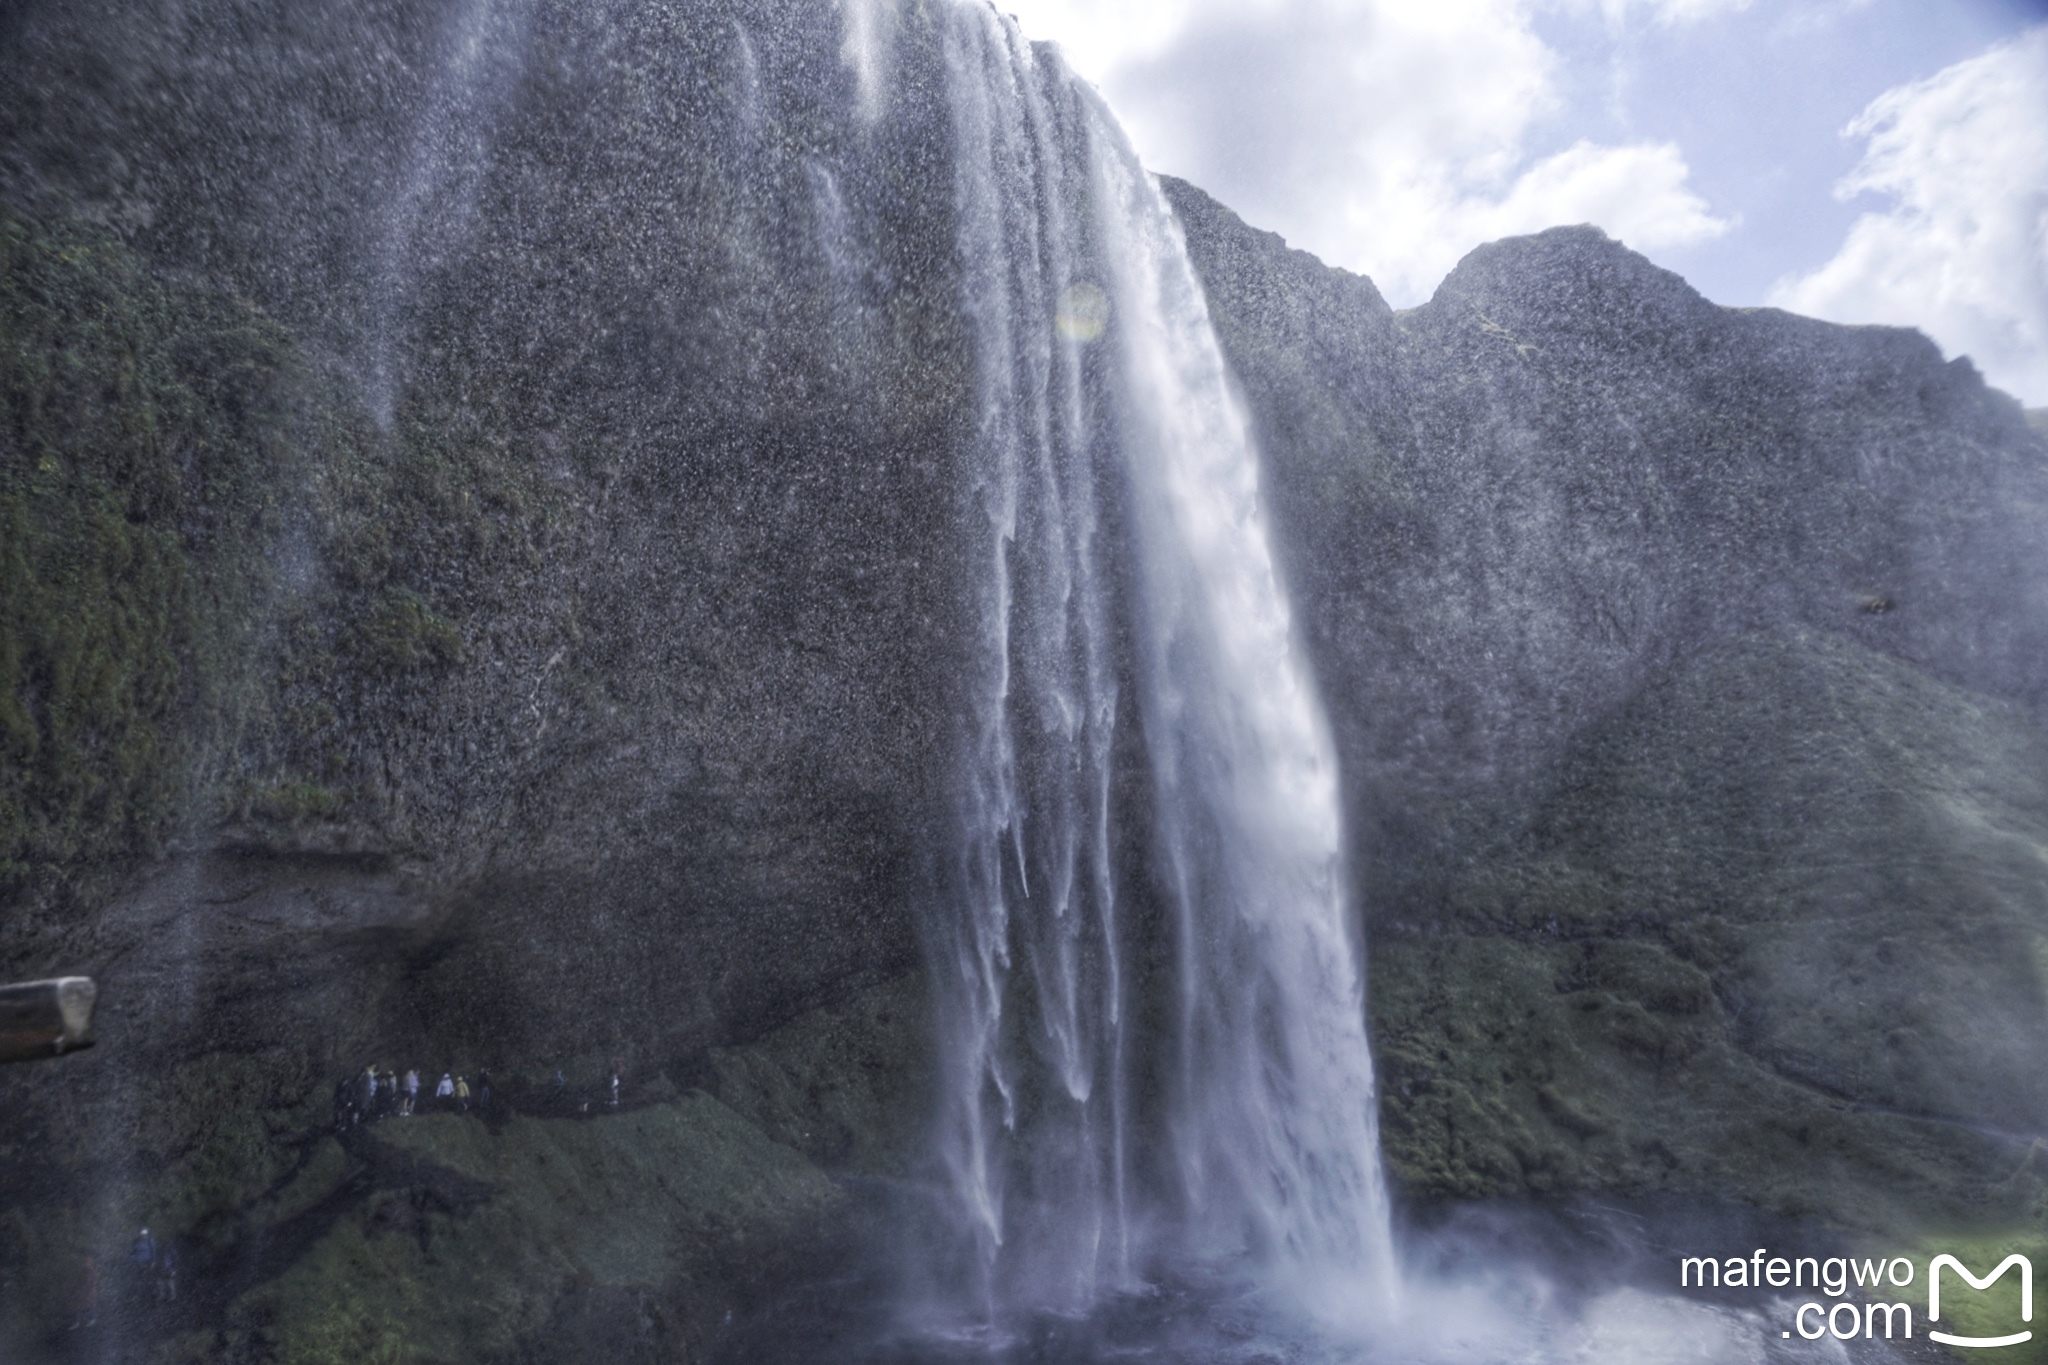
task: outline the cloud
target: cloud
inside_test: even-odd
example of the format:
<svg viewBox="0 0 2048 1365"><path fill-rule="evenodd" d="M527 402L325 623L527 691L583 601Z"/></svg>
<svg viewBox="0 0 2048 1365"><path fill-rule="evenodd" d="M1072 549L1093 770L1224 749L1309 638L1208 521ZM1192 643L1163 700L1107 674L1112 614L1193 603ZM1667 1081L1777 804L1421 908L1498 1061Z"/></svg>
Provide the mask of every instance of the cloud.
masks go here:
<svg viewBox="0 0 2048 1365"><path fill-rule="evenodd" d="M2034 404L2048 403L2048 26L2043 24L1924 80L1886 91L1844 131L1866 142L1861 162L1837 187L1838 196L1879 195L1892 202L1857 218L1835 256L1814 272L1780 282L1769 295L1774 304L1835 321L1918 325L1952 353L1969 354L1992 382Z"/></svg>
<svg viewBox="0 0 2048 1365"><path fill-rule="evenodd" d="M1201 0L1122 0L1112 5L1096 0L998 0L998 8L1017 17L1026 34L1038 40L1058 42L1077 71L1097 83L1127 61L1155 53L1171 43L1195 16Z"/></svg>
<svg viewBox="0 0 2048 1365"><path fill-rule="evenodd" d="M1749 9L1755 0L1600 0L1600 7L1612 23L1636 13L1647 13L1655 20L1670 26L1698 22Z"/></svg>
<svg viewBox="0 0 2048 1365"><path fill-rule="evenodd" d="M1537 163L1519 176L1505 198L1475 215L1485 231L1495 236L1534 231L1563 222L1593 221L1638 249L1651 250L1696 244L1724 234L1733 224L1714 216L1708 204L1688 187L1688 169L1678 146L1672 143L1599 146L1583 140L1566 150Z"/></svg>
<svg viewBox="0 0 2048 1365"><path fill-rule="evenodd" d="M1544 120L1563 109L1561 59L1534 30L1538 6L1622 6L1674 23L1740 7L1748 0L1149 0L1119 6L1086 6L1074 0L1009 0L1029 34L1056 37L1078 71L1099 84L1149 166L1189 178L1254 222L1331 262L1370 274L1397 306L1422 301L1465 251L1501 235L1590 220L1639 250L1695 243L1730 228L1690 186L1683 153L1672 143L1578 144L1546 156L1535 145Z"/></svg>

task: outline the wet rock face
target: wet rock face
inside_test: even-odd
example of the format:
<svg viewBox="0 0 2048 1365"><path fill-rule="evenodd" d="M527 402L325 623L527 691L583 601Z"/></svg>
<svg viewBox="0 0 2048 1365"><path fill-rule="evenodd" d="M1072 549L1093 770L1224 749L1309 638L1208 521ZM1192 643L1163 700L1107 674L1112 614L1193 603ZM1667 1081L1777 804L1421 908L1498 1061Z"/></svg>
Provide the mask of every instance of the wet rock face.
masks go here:
<svg viewBox="0 0 2048 1365"><path fill-rule="evenodd" d="M2048 880L2040 872L2048 838L2047 737L2019 711L1838 639L1806 631L1745 637L1710 649L1579 738L1525 829L1473 855L1432 923L1388 924L1374 942L1372 1014L1383 1065L1388 1158L1418 1195L1472 1195L1596 1188L1742 1199L1775 1211L1888 1231L1950 1221L2020 1221L2045 1195L2024 1154L2048 1115L2039 1059L2048 1053Z"/></svg>
<svg viewBox="0 0 2048 1365"><path fill-rule="evenodd" d="M16 315L57 363L10 374L9 506L43 546L11 608L7 734L30 777L0 805L10 967L124 955L67 938L154 857L192 905L236 903L239 867L375 865L352 909L301 918L309 949L343 935L379 939L408 975L412 1017L370 1021L340 1051L431 1021L507 1052L720 1042L791 1013L846 977L899 972L913 955L907 908L915 851L945 752L951 463L962 408L943 191L943 167L913 78L881 131L860 131L833 17L806 6L245 6L163 6L121 16L35 5L11 13L1 117ZM105 611L60 546L98 544ZM234 934L232 912L194 912L184 934ZM130 922L174 923L158 905L99 918L93 934ZM74 791L84 770L117 775L114 791ZM111 297L123 325L83 332Z"/></svg>
<svg viewBox="0 0 2048 1365"><path fill-rule="evenodd" d="M1560 229L1475 250L1422 308L1394 314L1369 286L1249 229L1194 188L1168 181L1230 356L1258 418L1298 596L1346 766L1371 939L1371 1000L1389 1165L1419 1199L1597 1188L1728 1197L1866 1227L2019 1215L2042 1195L2035 1175L2003 1185L2048 1115L2037 1078L2048 1055L2047 805L2040 785L2048 577L2036 530L2048 491L2048 450L2017 405L1910 331L1829 326L1767 310L1724 310L1592 229Z"/></svg>
<svg viewBox="0 0 2048 1365"><path fill-rule="evenodd" d="M2048 698L2048 615L2040 611L2048 569L2035 550L2048 468L2019 407L1909 330L1835 327L1769 310L1724 310L1592 228L1557 229L1476 249L1421 308L1393 314L1365 281L1286 250L1192 188L1169 180L1224 341L1258 417L1292 564L1351 785L1362 861L1377 884L1398 884L1489 809L1511 823L1571 737L1700 649L1749 630L1798 623L1843 636L1954 682L2039 709Z"/></svg>
<svg viewBox="0 0 2048 1365"><path fill-rule="evenodd" d="M117 1257L145 1219L231 1259L290 1219L269 1205L327 1118L332 1082L371 1063L592 1078L619 1056L632 1076L710 1085L709 1048L771 1104L748 1128L821 1135L818 1158L878 1168L901 1155L904 1082L869 1096L861 1066L919 1063L923 1034L840 1032L850 1057L742 1064L732 1050L909 969L923 832L948 770L952 555L966 358L955 333L948 181L912 35L887 117L860 124L829 7L737 5L16 6L0 22L0 216L6 424L0 431L0 970L32 977L63 963L102 982L101 1046L81 1066L6 1073L0 1273L13 1282L0 1331L31 1344L65 1319L79 1256ZM761 1246L707 1233L690 1276ZM560 1307L571 1325L609 1312L609 1280ZM546 1312L563 1287L536 1261L514 1275Z"/></svg>

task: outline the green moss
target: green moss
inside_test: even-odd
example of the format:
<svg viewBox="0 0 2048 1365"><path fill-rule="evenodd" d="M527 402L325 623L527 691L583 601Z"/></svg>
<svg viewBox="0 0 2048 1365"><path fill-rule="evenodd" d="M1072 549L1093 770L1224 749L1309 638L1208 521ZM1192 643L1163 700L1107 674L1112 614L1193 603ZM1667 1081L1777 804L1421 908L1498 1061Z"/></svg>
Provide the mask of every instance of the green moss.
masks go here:
<svg viewBox="0 0 2048 1365"><path fill-rule="evenodd" d="M290 360L280 331L244 304L155 280L110 234L69 222L34 222L0 209L0 543L0 894L29 887L59 894L84 871L148 855L167 833L204 769L232 746L242 718L251 665L251 618L269 580L263 545L275 523L277 473L285 461Z"/></svg>
<svg viewBox="0 0 2048 1365"><path fill-rule="evenodd" d="M442 1306L430 1301L425 1249L415 1240L388 1234L372 1220L347 1220L339 1224L302 1261L268 1301L256 1334L275 1350L275 1358L299 1365L354 1365L354 1361L393 1365L464 1358L460 1340L439 1329Z"/></svg>
<svg viewBox="0 0 2048 1365"><path fill-rule="evenodd" d="M375 671L400 675L424 669L444 669L460 661L463 643L458 628L430 608L415 592L391 586L376 596L362 617L354 623L354 641L363 660Z"/></svg>
<svg viewBox="0 0 2048 1365"><path fill-rule="evenodd" d="M2033 1270L2032 1300L2035 1312L2031 1322L2022 1322L2020 1276L2010 1270L1987 1290L1977 1291L1945 1269L1940 1330L1956 1335L1999 1336L2030 1329L2035 1333L2032 1341L1996 1350L1999 1359L2032 1365L2048 1362L2048 1333L2042 1330L2044 1308L2048 1308L2048 1234L2038 1224L2025 1228L1928 1238L1915 1258L1922 1266L1941 1253L1954 1255L1975 1274L1984 1275L2015 1251L2027 1258ZM1957 1359L1979 1359L1984 1353L1979 1348L1947 1347Z"/></svg>
<svg viewBox="0 0 2048 1365"><path fill-rule="evenodd" d="M210 1051L191 1056L152 1081L141 1099L160 1119L154 1129L164 1144L161 1169L154 1172L142 1205L131 1210L138 1220L224 1247L247 1233L262 1217L258 1207L299 1168L306 1144L322 1130L327 1114L319 1088L307 1078L304 1055L288 1044L256 1051Z"/></svg>
<svg viewBox="0 0 2048 1365"><path fill-rule="evenodd" d="M332 815L343 806L344 799L340 794L325 786L305 781L291 781L268 786L257 791L250 800L251 812L264 819L286 824L294 824Z"/></svg>
<svg viewBox="0 0 2048 1365"><path fill-rule="evenodd" d="M305 362L291 338L254 308L219 293L159 280L113 236L88 224L0 213L0 900L37 902L67 918L110 891L175 830L229 817L286 825L343 818L373 825L392 817L393 753L408 749L448 680L462 669L475 623L537 608L531 588L575 510L491 406L424 391L402 404L392 431L377 431L343 380Z"/></svg>
<svg viewBox="0 0 2048 1365"><path fill-rule="evenodd" d="M1526 832L1473 859L1434 930L1384 935L1373 944L1370 993L1388 1165L1413 1195L1458 1198L1596 1189L1740 1199L1779 1212L1882 1233L1995 1216L2039 1196L2042 1177L1986 1129L2038 1132L2048 1093L2031 1061L2048 1045L2048 901L2039 872L2048 825L2048 740L2014 713L1836 639L1793 633L1725 646L1589 734Z"/></svg>
<svg viewBox="0 0 2048 1365"><path fill-rule="evenodd" d="M386 1122L375 1129L369 1169L376 1191L346 1213L291 1268L229 1309L229 1333L257 1339L278 1358L295 1362L491 1359L525 1338L545 1336L560 1299L580 1287L608 1287L653 1301L681 1292L699 1294L735 1259L760 1256L836 1208L843 1197L825 1176L709 1096L699 1094L594 1120L510 1119L495 1131L476 1120L440 1114ZM669 1325L678 1341L693 1328Z"/></svg>
<svg viewBox="0 0 2048 1365"><path fill-rule="evenodd" d="M712 1051L713 1088L718 1097L773 1138L825 1166L879 1174L898 1174L916 1142L926 1105L930 1020L921 976L912 975L879 985L840 1005L811 1011L751 1045Z"/></svg>
<svg viewBox="0 0 2048 1365"><path fill-rule="evenodd" d="M285 331L236 298L158 279L112 235L87 224L0 212L0 899L38 901L69 917L156 852L174 829L232 815L262 822L385 818L362 794L389 792L390 761L465 659L470 623L535 607L529 588L574 510L487 406L420 393L401 406L393 431L376 431L343 380L309 366Z"/></svg>

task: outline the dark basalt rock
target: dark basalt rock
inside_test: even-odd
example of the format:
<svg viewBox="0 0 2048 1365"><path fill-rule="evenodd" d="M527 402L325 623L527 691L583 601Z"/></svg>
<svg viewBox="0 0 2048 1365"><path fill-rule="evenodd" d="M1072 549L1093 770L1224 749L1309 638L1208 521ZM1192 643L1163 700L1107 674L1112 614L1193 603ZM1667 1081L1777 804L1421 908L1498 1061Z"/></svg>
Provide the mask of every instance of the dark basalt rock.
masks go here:
<svg viewBox="0 0 2048 1365"><path fill-rule="evenodd" d="M314 1239L276 1201L330 1122L330 1088L368 1063L454 1069L538 1087L557 1065L587 1087L619 1056L631 1083L744 1089L759 1143L817 1128L819 1160L883 1170L902 1158L925 1036L911 1005L880 1022L860 1003L913 969L923 834L949 772L952 544L966 494L951 470L967 406L951 279L950 201L943 162L914 60L880 131L848 128L836 17L816 7L261 5L9 8L0 60L0 297L6 422L0 446L0 971L90 970L105 991L97 1053L4 1078L0 1238L0 1352L57 1340L84 1253L113 1264L143 1222L193 1245L199 1327L256 1342L275 1279L309 1256L338 1276L333 1323L290 1330L340 1349L388 1258L332 1250L358 1213L366 1154L329 1173L337 1221ZM714 1222L640 1291L690 1321L800 1218ZM822 1009L844 1056L809 1042L744 1065L745 1049ZM563 1289L545 1255L508 1271L542 1329ZM820 173L856 162L882 184L826 223ZM430 1210L436 1235L488 1245L483 1204ZM603 1121L559 1137L567 1161L604 1162ZM560 1309L568 1322L618 1285L602 1278ZM207 1268L247 1262L263 1274L229 1281ZM476 39L469 83L448 54ZM798 1187L824 1178L790 1153Z"/></svg>

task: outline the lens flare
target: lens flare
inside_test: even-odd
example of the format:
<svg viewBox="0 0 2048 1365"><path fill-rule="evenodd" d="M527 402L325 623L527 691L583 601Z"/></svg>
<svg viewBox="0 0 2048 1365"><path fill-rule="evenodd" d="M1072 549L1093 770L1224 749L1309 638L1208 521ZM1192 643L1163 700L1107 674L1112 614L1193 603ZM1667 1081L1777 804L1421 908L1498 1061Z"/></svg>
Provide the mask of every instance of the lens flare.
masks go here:
<svg viewBox="0 0 2048 1365"><path fill-rule="evenodd" d="M1056 316L1056 326L1062 336L1072 342L1086 344L1098 339L1106 328L1110 312L1109 299L1101 288L1089 282L1082 281L1070 284L1062 292Z"/></svg>

